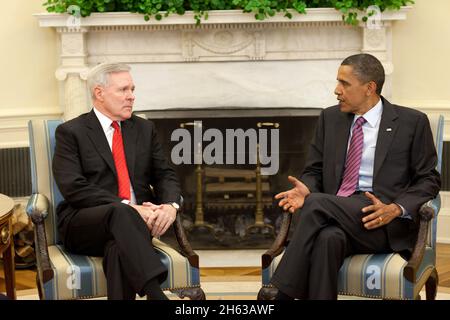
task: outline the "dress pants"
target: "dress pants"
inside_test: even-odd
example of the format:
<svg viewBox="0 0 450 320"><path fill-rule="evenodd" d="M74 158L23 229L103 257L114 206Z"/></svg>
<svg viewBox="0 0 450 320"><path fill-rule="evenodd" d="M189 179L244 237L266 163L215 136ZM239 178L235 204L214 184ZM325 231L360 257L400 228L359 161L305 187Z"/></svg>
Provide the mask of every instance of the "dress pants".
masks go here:
<svg viewBox="0 0 450 320"><path fill-rule="evenodd" d="M359 253L377 253L392 252L389 245L385 226L370 230L365 229L361 220L366 214L362 213L361 209L373 203L363 194L355 194L349 197L339 197L332 195L320 193L312 193L305 200L304 206L300 210L299 220L284 254L270 282L282 292L294 298L303 299L337 299L337 286L339 270L346 256Z"/></svg>
<svg viewBox="0 0 450 320"><path fill-rule="evenodd" d="M148 281L155 278L161 283L167 277L167 269L160 261L160 259L152 245L152 236L146 224L137 211L130 206L122 203L113 203L105 205L81 209L70 218L66 233L63 237L65 247L71 252L78 254L97 256L103 256L103 267L107 281L107 289L108 299L134 299L137 292L141 296L145 295L144 288Z"/></svg>

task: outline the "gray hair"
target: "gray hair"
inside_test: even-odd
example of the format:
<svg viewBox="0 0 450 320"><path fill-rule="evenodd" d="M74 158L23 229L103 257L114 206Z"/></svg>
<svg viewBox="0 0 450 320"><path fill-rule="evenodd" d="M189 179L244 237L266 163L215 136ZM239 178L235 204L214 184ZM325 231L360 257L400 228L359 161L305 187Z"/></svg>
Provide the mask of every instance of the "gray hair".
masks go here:
<svg viewBox="0 0 450 320"><path fill-rule="evenodd" d="M385 80L385 71L383 66L377 58L372 55L363 53L364 54L358 54L347 57L340 65L347 65L353 67L353 72L355 75L361 82L366 83L372 81L376 83L377 87L376 94L381 95L382 90Z"/></svg>
<svg viewBox="0 0 450 320"><path fill-rule="evenodd" d="M88 88L92 98L94 98L94 88L97 86L107 87L108 83L110 73L123 72L128 72L132 69L129 65L121 63L102 63L97 65L90 70L87 77L87 82Z"/></svg>

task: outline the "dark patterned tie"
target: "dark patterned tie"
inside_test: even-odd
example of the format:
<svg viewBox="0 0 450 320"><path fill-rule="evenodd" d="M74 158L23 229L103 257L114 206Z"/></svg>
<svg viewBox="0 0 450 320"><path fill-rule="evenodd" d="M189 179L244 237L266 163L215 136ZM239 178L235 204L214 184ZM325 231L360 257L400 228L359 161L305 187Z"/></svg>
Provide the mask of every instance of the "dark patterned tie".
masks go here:
<svg viewBox="0 0 450 320"><path fill-rule="evenodd" d="M343 179L340 187L337 193L337 196L347 197L353 194L356 190L358 184L359 176L359 171L360 167L363 148L364 137L363 133L362 126L366 121L362 116L356 120L353 130L349 148L347 154L344 173Z"/></svg>
<svg viewBox="0 0 450 320"><path fill-rule="evenodd" d="M130 200L130 182L128 170L123 145L123 141L119 124L115 120L111 125L114 129L113 139L112 144L112 153L117 173L118 187L118 196L123 199Z"/></svg>

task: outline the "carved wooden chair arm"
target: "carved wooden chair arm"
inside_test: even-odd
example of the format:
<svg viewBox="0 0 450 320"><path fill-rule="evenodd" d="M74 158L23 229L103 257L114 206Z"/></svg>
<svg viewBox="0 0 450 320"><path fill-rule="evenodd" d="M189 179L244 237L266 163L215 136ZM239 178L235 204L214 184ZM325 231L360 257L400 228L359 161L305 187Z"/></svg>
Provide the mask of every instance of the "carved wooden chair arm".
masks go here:
<svg viewBox="0 0 450 320"><path fill-rule="evenodd" d="M428 230L428 225L435 215L435 210L432 204L432 200L422 205L419 211L419 228L418 237L412 254L407 264L404 269L404 275L407 280L413 283L415 282L416 272L419 267L423 257L427 240Z"/></svg>
<svg viewBox="0 0 450 320"><path fill-rule="evenodd" d="M53 278L54 274L50 262L47 244L47 240L44 221L48 214L49 204L47 197L41 194L33 194L30 198L27 205L26 210L27 214L31 219L34 225L35 233L35 244L36 248L37 258L40 262L41 270L40 280L45 283L46 282Z"/></svg>
<svg viewBox="0 0 450 320"><path fill-rule="evenodd" d="M263 254L262 259L262 268L264 269L270 265L273 259L281 253L284 249L289 231L290 226L292 218L292 214L286 211L282 213L282 220L280 230L274 242L270 248Z"/></svg>
<svg viewBox="0 0 450 320"><path fill-rule="evenodd" d="M199 266L199 258L197 254L193 250L188 240L183 226L181 217L183 209L183 204L181 204L179 212L177 213L175 222L173 223L173 227L177 241L181 250L181 254L186 257L187 257L191 265L198 268Z"/></svg>

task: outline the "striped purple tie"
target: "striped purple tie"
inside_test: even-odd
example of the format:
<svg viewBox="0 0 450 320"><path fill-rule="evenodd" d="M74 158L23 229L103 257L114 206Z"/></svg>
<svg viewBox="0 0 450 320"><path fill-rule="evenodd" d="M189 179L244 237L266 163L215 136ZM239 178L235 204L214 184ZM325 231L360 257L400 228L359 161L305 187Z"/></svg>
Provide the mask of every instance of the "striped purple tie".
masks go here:
<svg viewBox="0 0 450 320"><path fill-rule="evenodd" d="M353 130L349 148L347 154L343 179L341 185L337 194L337 196L347 197L353 194L356 190L358 184L359 176L359 171L360 167L363 148L364 137L363 133L362 126L366 121L362 116L356 120Z"/></svg>

